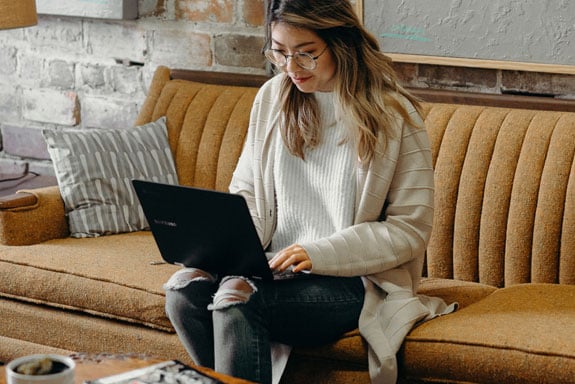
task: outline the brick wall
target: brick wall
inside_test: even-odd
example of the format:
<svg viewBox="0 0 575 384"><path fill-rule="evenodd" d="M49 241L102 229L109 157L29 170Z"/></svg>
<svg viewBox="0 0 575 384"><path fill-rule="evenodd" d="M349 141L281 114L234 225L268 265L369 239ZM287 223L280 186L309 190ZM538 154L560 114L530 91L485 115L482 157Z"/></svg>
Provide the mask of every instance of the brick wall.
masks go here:
<svg viewBox="0 0 575 384"><path fill-rule="evenodd" d="M575 99L575 75L491 69L441 66L418 64L396 63L396 69L405 84L417 88L435 88L494 94L516 94L551 97L569 99Z"/></svg>
<svg viewBox="0 0 575 384"><path fill-rule="evenodd" d="M0 126L2 148L0 154L0 173L7 173L28 162L30 170L42 174L54 174L41 132L43 128L95 127L131 127L144 99L146 90L154 70L159 65L182 68L250 73L265 73L263 59L259 51L263 41L264 0L139 0L139 20L129 21L116 21L40 15L38 26L30 28L0 31Z"/></svg>
<svg viewBox="0 0 575 384"><path fill-rule="evenodd" d="M116 21L40 15L38 27L0 31L0 127L2 148L0 154L0 174L27 163L32 171L43 174L54 174L41 132L43 128L67 128L71 127L98 128L131 126L144 99L146 90L154 70L159 65L181 68L265 74L265 64L260 52L263 41L263 0L139 0L139 19L134 21ZM575 76L556 75L408 64L396 64L403 81L409 86L455 89L492 93L526 93L575 98Z"/></svg>

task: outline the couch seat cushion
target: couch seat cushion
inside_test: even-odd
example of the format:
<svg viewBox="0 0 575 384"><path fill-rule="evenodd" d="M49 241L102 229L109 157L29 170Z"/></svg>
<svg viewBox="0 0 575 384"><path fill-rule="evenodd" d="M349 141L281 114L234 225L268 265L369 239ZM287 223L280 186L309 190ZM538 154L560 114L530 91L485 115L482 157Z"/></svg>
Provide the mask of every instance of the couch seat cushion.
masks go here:
<svg viewBox="0 0 575 384"><path fill-rule="evenodd" d="M412 380L428 382L441 382L445 380L451 382L481 383L492 382L525 383L572 383L575 376L575 286L552 284L526 284L500 289L484 299L454 313L429 321L414 329L407 337L401 355L403 376Z"/></svg>
<svg viewBox="0 0 575 384"><path fill-rule="evenodd" d="M107 318L113 318L161 329L172 331L171 325L165 314L164 307L165 302L162 285L178 267L166 264L156 264L162 260L150 231L141 231L130 233L92 238L78 239L70 238L53 240L40 244L26 247L8 246L0 246L0 296L84 312Z"/></svg>
<svg viewBox="0 0 575 384"><path fill-rule="evenodd" d="M462 308L474 303L488 296L498 289L494 287L486 284L473 282L441 278L423 278L418 289L418 294L423 295L442 298L448 305L455 302L458 303L458 308Z"/></svg>

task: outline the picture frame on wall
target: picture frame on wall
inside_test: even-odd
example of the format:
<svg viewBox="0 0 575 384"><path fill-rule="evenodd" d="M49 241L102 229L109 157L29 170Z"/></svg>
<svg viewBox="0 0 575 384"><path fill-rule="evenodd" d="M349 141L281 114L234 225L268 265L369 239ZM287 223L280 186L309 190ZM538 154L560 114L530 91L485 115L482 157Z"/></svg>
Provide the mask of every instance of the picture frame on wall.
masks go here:
<svg viewBox="0 0 575 384"><path fill-rule="evenodd" d="M356 12L360 20L363 24L363 15L364 9L363 4L363 0L351 0L352 4L355 6Z"/></svg>
<svg viewBox="0 0 575 384"><path fill-rule="evenodd" d="M534 0L525 0L519 8L512 0L503 0L497 3L463 0L455 3L448 0L439 0L432 2L425 0L356 0L356 8L365 27L379 39L383 51L395 62L480 68L568 74L575 74L575 56L573 46L575 32L564 15L575 13L575 2L555 2L551 5ZM526 23L523 14L532 15L533 23Z"/></svg>
<svg viewBox="0 0 575 384"><path fill-rule="evenodd" d="M102 19L125 20L132 20L138 18L138 0L36 0L37 13L42 14L82 17Z"/></svg>

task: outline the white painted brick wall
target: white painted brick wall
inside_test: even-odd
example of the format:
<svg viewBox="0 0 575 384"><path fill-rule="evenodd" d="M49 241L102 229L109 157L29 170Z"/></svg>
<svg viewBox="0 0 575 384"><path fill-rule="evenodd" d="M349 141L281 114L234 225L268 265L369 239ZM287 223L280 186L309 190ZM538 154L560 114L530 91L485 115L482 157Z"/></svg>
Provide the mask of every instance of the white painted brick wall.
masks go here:
<svg viewBox="0 0 575 384"><path fill-rule="evenodd" d="M0 73L6 75L10 75L16 71L17 60L16 56L17 50L15 47L0 47Z"/></svg>
<svg viewBox="0 0 575 384"><path fill-rule="evenodd" d="M34 127L24 126L19 125L3 124L1 130L1 132L4 139L3 142L3 150L9 155L20 157L24 157L39 160L49 160L50 158L42 133L42 128L38 126Z"/></svg>
<svg viewBox="0 0 575 384"><path fill-rule="evenodd" d="M20 90L17 88L8 84L3 84L5 85L0 86L0 110L1 122L18 121L20 118L20 99L19 94Z"/></svg>
<svg viewBox="0 0 575 384"><path fill-rule="evenodd" d="M144 63L147 50L147 34L146 30L139 26L140 24L134 21L114 22L95 20L88 20L83 23L84 28L83 33L83 37L86 53L95 57L122 60L126 59L140 63Z"/></svg>
<svg viewBox="0 0 575 384"><path fill-rule="evenodd" d="M158 29L154 34L154 38L151 43L151 48L150 57L152 61L162 63L172 68L209 67L212 65L211 51L211 37L208 33L195 32L183 26L176 26L169 28Z"/></svg>
<svg viewBox="0 0 575 384"><path fill-rule="evenodd" d="M41 88L39 89L27 89L23 90L22 101L22 116L24 119L38 122L56 124L70 127L80 124L80 110L78 97L77 93L70 91L63 91L52 89Z"/></svg>
<svg viewBox="0 0 575 384"><path fill-rule="evenodd" d="M115 99L105 96L86 95L83 100L83 105L81 114L82 118L83 126L87 128L99 128L106 129L110 128L119 129L132 127L135 120L143 99L143 94L137 99L131 99L119 98Z"/></svg>
<svg viewBox="0 0 575 384"><path fill-rule="evenodd" d="M0 131L3 136L4 146L0 152L0 173L5 163L30 163L30 168L41 173L53 173L40 133L42 128L126 128L132 126L144 100L153 73L158 64L172 67L220 71L265 73L264 62L258 52L263 40L263 29L257 25L249 25L242 19L243 0L232 2L234 20L228 23L213 23L209 21L185 21L177 10L177 0L166 0L160 4L154 0L138 0L140 19L134 20L110 20L40 14L38 26L28 28L0 31ZM248 63L241 55L218 62L214 53L215 39L225 39L227 35L251 36L250 47L239 47L237 51L253 56Z"/></svg>

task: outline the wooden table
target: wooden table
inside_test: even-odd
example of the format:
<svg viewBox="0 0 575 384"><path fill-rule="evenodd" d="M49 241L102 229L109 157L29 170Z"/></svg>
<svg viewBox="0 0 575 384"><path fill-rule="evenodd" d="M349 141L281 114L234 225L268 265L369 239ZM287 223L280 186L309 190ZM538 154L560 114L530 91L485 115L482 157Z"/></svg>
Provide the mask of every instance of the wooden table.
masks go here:
<svg viewBox="0 0 575 384"><path fill-rule="evenodd" d="M141 368L164 361L164 359L157 359L144 356L132 355L104 354L74 354L70 356L76 363L76 369L75 380L76 384L81 384L86 380L90 380L125 372L136 369ZM219 380L225 384L254 384L248 381L217 373L210 369L202 367L193 367L206 374ZM5 366L0 367L0 384L6 384Z"/></svg>

